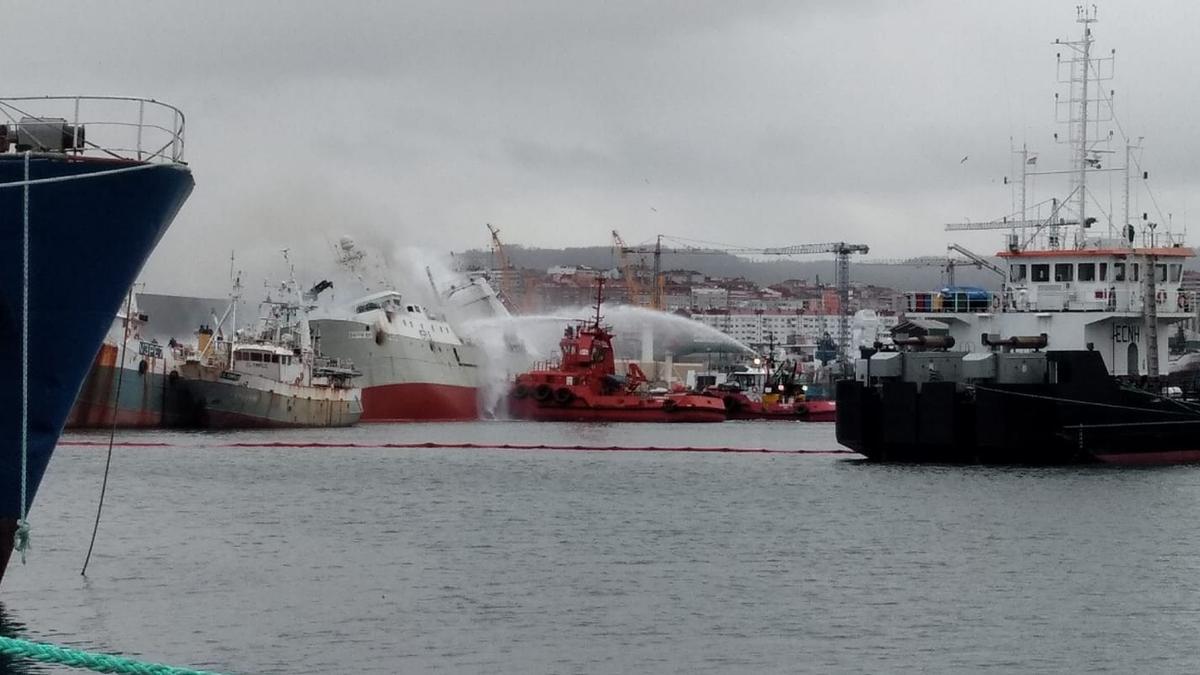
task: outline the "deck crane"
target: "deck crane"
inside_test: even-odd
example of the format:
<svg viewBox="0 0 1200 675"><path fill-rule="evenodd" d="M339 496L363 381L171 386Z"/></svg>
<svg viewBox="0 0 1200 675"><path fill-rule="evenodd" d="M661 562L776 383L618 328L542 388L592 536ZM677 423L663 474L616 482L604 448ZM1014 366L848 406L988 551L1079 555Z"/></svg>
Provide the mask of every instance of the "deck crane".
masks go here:
<svg viewBox="0 0 1200 675"><path fill-rule="evenodd" d="M687 240L659 234L653 247L626 247L626 253L653 253L655 257L655 297L652 303L657 309L665 306L663 299L664 282L661 271L661 258L664 253L685 255L708 254L791 256L833 253L835 258L835 280L839 302L838 333L838 359L843 368L848 368L850 340L849 319L849 259L852 254L865 254L869 252L869 245L834 242L760 248L715 246L702 242L703 246L696 246ZM663 239L680 242L680 247L663 248Z"/></svg>
<svg viewBox="0 0 1200 675"><path fill-rule="evenodd" d="M1004 270L990 260L971 251L957 244L950 244L947 248L947 253L946 257L932 256L923 256L900 259L874 259L864 261L860 264L873 265L882 265L912 267L941 267L943 274L943 280L947 286L956 286L956 280L955 270L959 267L974 267L978 269L985 269L1001 277L1002 282L1006 277ZM954 257L952 253L958 253L963 257Z"/></svg>
<svg viewBox="0 0 1200 675"><path fill-rule="evenodd" d="M499 237L500 230L489 223L485 224L491 235L492 268L498 277L498 294L501 301L510 311L515 311L516 305L513 289L513 269L504 247Z"/></svg>

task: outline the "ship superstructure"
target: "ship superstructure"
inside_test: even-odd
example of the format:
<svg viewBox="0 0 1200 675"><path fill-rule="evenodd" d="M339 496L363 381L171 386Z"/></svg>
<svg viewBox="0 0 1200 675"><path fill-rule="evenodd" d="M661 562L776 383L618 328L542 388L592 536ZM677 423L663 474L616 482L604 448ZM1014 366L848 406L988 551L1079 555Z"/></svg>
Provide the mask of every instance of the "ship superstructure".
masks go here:
<svg viewBox="0 0 1200 675"><path fill-rule="evenodd" d="M1049 335L1049 348L1099 351L1111 375L1156 377L1165 371L1170 324L1196 316L1196 296L1181 287L1184 262L1195 254L1171 228L1169 217L1147 211L1135 218L1131 211L1134 192L1149 176L1139 165L1140 141L1126 140L1112 110L1113 93L1101 85L1112 76L1114 53L1096 57L1091 26L1097 21L1095 8L1078 7L1077 20L1083 29L1079 40L1057 40L1060 81L1067 85L1066 96L1056 95L1066 138L1054 137L1067 145L1071 162L1067 170L1039 166L1040 155L1024 147L1015 152L1021 176L1013 181L1020 210L994 222L948 224L947 231L1007 230L999 266L956 245L951 247L998 274L1000 291L950 286L939 291L907 293L906 317L943 322L960 350L986 351L981 335ZM1067 178L1066 192L1034 205L1027 204L1028 186L1036 179L1044 181ZM1112 173L1122 177L1124 185L1119 208L1105 209L1113 201L1090 188L1090 180Z"/></svg>

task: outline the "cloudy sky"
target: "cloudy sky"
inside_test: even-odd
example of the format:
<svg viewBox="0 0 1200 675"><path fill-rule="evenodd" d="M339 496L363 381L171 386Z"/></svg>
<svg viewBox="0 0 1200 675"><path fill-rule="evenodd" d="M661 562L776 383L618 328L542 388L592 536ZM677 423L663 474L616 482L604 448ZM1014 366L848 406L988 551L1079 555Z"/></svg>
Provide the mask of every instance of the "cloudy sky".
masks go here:
<svg viewBox="0 0 1200 675"><path fill-rule="evenodd" d="M276 249L290 246L304 260L328 260L327 246L345 233L376 245L441 251L484 246L487 221L500 227L506 242L531 246L604 245L615 227L632 244L662 233L755 247L838 240L868 243L881 257L938 254L948 242L941 223L1004 216L1013 204L1002 177L1011 173L1010 145L1027 142L1049 166L1066 155L1053 141L1056 82L1054 37L1077 37L1074 2L875 2L865 1L511 2L159 2L0 2L6 17L3 93L121 93L172 101L188 114L188 154L198 187L145 271L144 280L157 292L223 292L231 247L250 266L272 260ZM1146 138L1143 162L1178 229L1197 206L1200 137L1195 110L1200 97L1192 35L1200 20L1200 3L1112 2L1102 5L1095 29L1099 51L1117 50L1117 107L1128 133ZM982 251L998 248L997 232L955 238Z"/></svg>

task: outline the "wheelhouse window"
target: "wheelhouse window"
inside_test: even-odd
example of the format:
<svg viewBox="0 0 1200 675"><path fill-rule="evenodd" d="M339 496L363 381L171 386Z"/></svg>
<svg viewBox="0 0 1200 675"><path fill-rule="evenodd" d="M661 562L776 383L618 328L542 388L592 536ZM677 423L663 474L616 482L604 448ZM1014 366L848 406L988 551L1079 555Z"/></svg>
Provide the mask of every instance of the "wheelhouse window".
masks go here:
<svg viewBox="0 0 1200 675"><path fill-rule="evenodd" d="M1024 264L1014 264L1010 266L1010 281L1015 283L1024 282L1027 277L1027 266Z"/></svg>
<svg viewBox="0 0 1200 675"><path fill-rule="evenodd" d="M1158 264L1155 266L1156 272L1157 282L1167 282L1167 264Z"/></svg>
<svg viewBox="0 0 1200 675"><path fill-rule="evenodd" d="M1031 267L1031 280L1034 282L1048 282L1050 278L1050 268L1049 264L1033 264Z"/></svg>
<svg viewBox="0 0 1200 675"><path fill-rule="evenodd" d="M1113 276L1113 280L1117 282L1125 281L1126 275L1126 263L1114 263L1113 268L1114 273Z"/></svg>
<svg viewBox="0 0 1200 675"><path fill-rule="evenodd" d="M1108 263L1104 262L1098 264L1099 270L1099 281L1103 282L1107 280Z"/></svg>
<svg viewBox="0 0 1200 675"><path fill-rule="evenodd" d="M1095 281L1095 263L1080 263L1078 266L1078 281L1083 282Z"/></svg>
<svg viewBox="0 0 1200 675"><path fill-rule="evenodd" d="M1140 281L1140 263L1132 263L1132 275L1131 280L1135 282Z"/></svg>
<svg viewBox="0 0 1200 675"><path fill-rule="evenodd" d="M1177 283L1181 281L1182 269L1182 264L1171 264L1169 267L1169 276L1168 281L1172 283Z"/></svg>
<svg viewBox="0 0 1200 675"><path fill-rule="evenodd" d="M1073 281L1074 275L1074 265L1070 263L1059 263L1054 265L1054 280L1057 282L1069 282Z"/></svg>

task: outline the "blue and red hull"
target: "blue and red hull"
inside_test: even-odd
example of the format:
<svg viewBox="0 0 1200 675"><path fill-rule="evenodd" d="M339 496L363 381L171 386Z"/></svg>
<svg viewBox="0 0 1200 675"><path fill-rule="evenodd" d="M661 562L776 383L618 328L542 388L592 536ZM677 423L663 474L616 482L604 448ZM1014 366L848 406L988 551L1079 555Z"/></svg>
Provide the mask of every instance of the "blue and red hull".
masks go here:
<svg viewBox="0 0 1200 675"><path fill-rule="evenodd" d="M29 264L28 386L29 400L26 507L30 507L72 404L123 299L146 260L192 190L194 183L189 169L179 164L157 164L146 168L72 180L32 185L29 189ZM21 154L0 154L0 580L10 556L13 532L21 510L21 435L23 188L3 185L24 181L25 161ZM93 174L143 166L138 162L35 154L29 162L30 180Z"/></svg>

